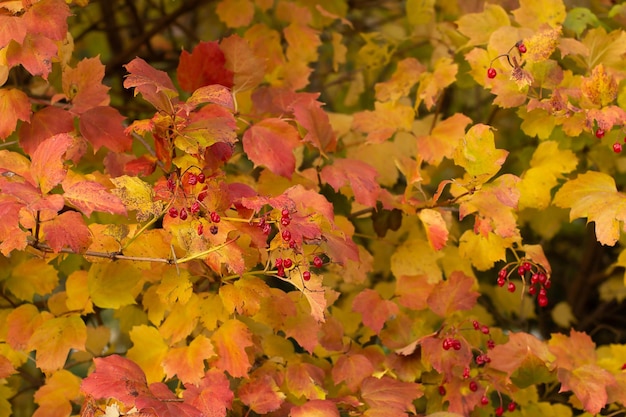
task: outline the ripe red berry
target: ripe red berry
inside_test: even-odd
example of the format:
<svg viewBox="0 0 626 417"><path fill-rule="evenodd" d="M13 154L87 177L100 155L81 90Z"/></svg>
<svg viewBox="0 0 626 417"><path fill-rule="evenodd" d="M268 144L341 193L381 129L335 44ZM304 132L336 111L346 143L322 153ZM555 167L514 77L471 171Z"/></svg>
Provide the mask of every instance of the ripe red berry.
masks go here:
<svg viewBox="0 0 626 417"><path fill-rule="evenodd" d="M288 242L289 241L291 240L291 232L288 230L284 230L281 235L283 240Z"/></svg>
<svg viewBox="0 0 626 417"><path fill-rule="evenodd" d="M200 209L200 205L198 201L196 201L191 205L190 210L190 212L193 214L198 213Z"/></svg>
<svg viewBox="0 0 626 417"><path fill-rule="evenodd" d="M280 277L284 277L285 275L284 271L284 267L282 265L278 267L277 268L277 275Z"/></svg>
<svg viewBox="0 0 626 417"><path fill-rule="evenodd" d="M527 272L531 271L532 267L532 264L528 262L525 262L521 265L526 272Z"/></svg>
<svg viewBox="0 0 626 417"><path fill-rule="evenodd" d="M546 281L544 285L545 289L549 289L551 286L551 281L549 280L547 281Z"/></svg>
<svg viewBox="0 0 626 417"><path fill-rule="evenodd" d="M605 130L601 128L599 128L595 131L595 135L598 139L602 139L605 135Z"/></svg>
<svg viewBox="0 0 626 417"><path fill-rule="evenodd" d="M323 265L323 260L318 256L314 256L313 261L314 266L317 268L321 268Z"/></svg>
<svg viewBox="0 0 626 417"><path fill-rule="evenodd" d="M219 223L221 219L220 215L216 212L211 212L210 217L211 221L214 223Z"/></svg>
<svg viewBox="0 0 626 417"><path fill-rule="evenodd" d="M445 386L444 388L441 384L438 388L438 391L441 396L445 396L446 392Z"/></svg>
<svg viewBox="0 0 626 417"><path fill-rule="evenodd" d="M524 277L526 272L527 272L523 265L520 265L517 270L518 274L520 277Z"/></svg>
<svg viewBox="0 0 626 417"><path fill-rule="evenodd" d="M490 333L490 330L488 326L486 325L482 325L481 328L481 332L486 335Z"/></svg>
<svg viewBox="0 0 626 417"><path fill-rule="evenodd" d="M308 271L304 271L302 274L303 280L305 281L309 281L311 277L311 273Z"/></svg>
<svg viewBox="0 0 626 417"><path fill-rule="evenodd" d="M478 384L474 381L472 381L469 383L469 387L470 391L475 392L478 390Z"/></svg>
<svg viewBox="0 0 626 417"><path fill-rule="evenodd" d="M622 145L619 143L617 142L613 144L613 151L616 153L620 153L622 150Z"/></svg>
<svg viewBox="0 0 626 417"><path fill-rule="evenodd" d="M455 350L460 350L462 346L460 341L457 339L453 339L452 342L452 348Z"/></svg>
<svg viewBox="0 0 626 417"><path fill-rule="evenodd" d="M511 281L508 283L507 290L512 293L515 292L516 288L515 284Z"/></svg>
<svg viewBox="0 0 626 417"><path fill-rule="evenodd" d="M206 179L206 178L205 174L201 172L197 175L197 179L199 183L204 183Z"/></svg>
<svg viewBox="0 0 626 417"><path fill-rule="evenodd" d="M548 297L545 295L539 294L538 299L538 303L540 307L546 307L548 304Z"/></svg>
<svg viewBox="0 0 626 417"><path fill-rule="evenodd" d="M516 403L514 402L512 402L508 404L507 408L509 412L511 412L515 411L516 407Z"/></svg>
<svg viewBox="0 0 626 417"><path fill-rule="evenodd" d="M452 348L452 340L454 339L449 338L445 338L442 343L442 347L444 350L448 350Z"/></svg>
<svg viewBox="0 0 626 417"><path fill-rule="evenodd" d="M203 224L200 223L197 227L197 233L198 235L202 235L203 231Z"/></svg>
<svg viewBox="0 0 626 417"><path fill-rule="evenodd" d="M199 201L203 201L206 197L208 193L208 187L205 186L197 196L197 200Z"/></svg>
<svg viewBox="0 0 626 417"><path fill-rule="evenodd" d="M262 232L266 235L268 235L270 233L271 229L271 224L267 223L265 223L262 227Z"/></svg>
<svg viewBox="0 0 626 417"><path fill-rule="evenodd" d="M502 268L498 273L498 277L501 278L506 279L508 272L506 268Z"/></svg>
<svg viewBox="0 0 626 417"><path fill-rule="evenodd" d="M178 210L174 207L170 207L168 213L171 218L176 218L178 215Z"/></svg>
<svg viewBox="0 0 626 417"><path fill-rule="evenodd" d="M537 292L537 288L534 286L530 286L528 290L528 294L532 296L534 296Z"/></svg>
<svg viewBox="0 0 626 417"><path fill-rule="evenodd" d="M502 277L498 277L497 281L497 285L500 287L503 287L506 282L506 279Z"/></svg>
<svg viewBox="0 0 626 417"><path fill-rule="evenodd" d="M198 181L198 178L196 174L190 173L188 176L188 184L191 185L196 185Z"/></svg>
<svg viewBox="0 0 626 417"><path fill-rule="evenodd" d="M283 209L281 212L281 216L284 218L289 217L290 213L288 209Z"/></svg>
<svg viewBox="0 0 626 417"><path fill-rule="evenodd" d="M167 181L167 186L168 190L173 192L175 190L176 184L173 178L169 178Z"/></svg>
<svg viewBox="0 0 626 417"><path fill-rule="evenodd" d="M476 320L475 319L472 323L473 327L475 330L479 330L480 328L480 323Z"/></svg>
<svg viewBox="0 0 626 417"><path fill-rule="evenodd" d="M545 284L547 280L547 275L544 273L542 272L538 274L538 282L541 284Z"/></svg>
<svg viewBox="0 0 626 417"><path fill-rule="evenodd" d="M487 345L488 349L494 349L495 347L495 341L491 339L490 338L487 342Z"/></svg>
<svg viewBox="0 0 626 417"><path fill-rule="evenodd" d="M278 267L282 266L283 262L283 259L279 257L275 259L275 266Z"/></svg>
<svg viewBox="0 0 626 417"><path fill-rule="evenodd" d="M501 417L503 415L504 411L503 407L501 406L497 408L496 407L495 413L496 417Z"/></svg>
<svg viewBox="0 0 626 417"><path fill-rule="evenodd" d="M211 234L216 235L218 232L218 227L216 225L212 225L209 230Z"/></svg>
<svg viewBox="0 0 626 417"><path fill-rule="evenodd" d="M186 208L183 207L180 211L180 219L182 220L186 220L188 216L188 214Z"/></svg>
<svg viewBox="0 0 626 417"><path fill-rule="evenodd" d="M289 248L293 248L292 249L296 247L296 241L292 239L292 240L289 241Z"/></svg>
<svg viewBox="0 0 626 417"><path fill-rule="evenodd" d="M484 406L489 404L489 400L487 396L485 395L484 394L481 398L481 404Z"/></svg>
<svg viewBox="0 0 626 417"><path fill-rule="evenodd" d="M290 268L293 264L292 260L289 258L287 258L283 260L283 264L284 268Z"/></svg>
<svg viewBox="0 0 626 417"><path fill-rule="evenodd" d="M527 51L527 50L526 46L522 43L521 42L518 46L518 51L522 54L526 53Z"/></svg>
<svg viewBox="0 0 626 417"><path fill-rule="evenodd" d="M488 68L487 73L488 78L492 79L496 77L497 73L496 71L493 67L489 67L491 68Z"/></svg>
<svg viewBox="0 0 626 417"><path fill-rule="evenodd" d="M463 373L463 378L466 379L470 377L470 369L467 367L465 367Z"/></svg>
<svg viewBox="0 0 626 417"><path fill-rule="evenodd" d="M290 223L290 218L288 217L282 217L280 221L281 225L284 226L288 226Z"/></svg>

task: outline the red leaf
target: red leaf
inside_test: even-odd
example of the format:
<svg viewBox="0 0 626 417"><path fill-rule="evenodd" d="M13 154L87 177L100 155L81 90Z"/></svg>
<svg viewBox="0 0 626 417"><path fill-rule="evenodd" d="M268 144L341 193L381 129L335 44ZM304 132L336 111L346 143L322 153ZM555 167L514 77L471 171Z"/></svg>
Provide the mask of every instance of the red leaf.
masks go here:
<svg viewBox="0 0 626 417"><path fill-rule="evenodd" d="M5 139L16 130L17 120L28 121L31 113L31 105L27 95L18 89L0 89L0 113L2 116L0 119L0 139Z"/></svg>
<svg viewBox="0 0 626 417"><path fill-rule="evenodd" d="M63 182L64 195L62 196L71 204L88 217L90 217L93 211L104 212L112 214L126 214L126 209L119 197L109 192L106 187L99 183L90 181Z"/></svg>
<svg viewBox="0 0 626 417"><path fill-rule="evenodd" d="M145 375L141 368L135 363L125 358L118 355L113 355L103 358L94 358L94 362L96 370L83 380L81 387L82 392L97 399L106 398L114 398L129 406L134 405L136 398L140 395L150 395Z"/></svg>
<svg viewBox="0 0 626 417"><path fill-rule="evenodd" d="M79 62L75 69L67 68L63 71L62 82L63 91L72 104L72 112L76 114L84 113L86 111L95 107L108 106L110 99L108 93L109 87L102 84L105 72L105 68L98 58L86 58Z"/></svg>
<svg viewBox="0 0 626 417"><path fill-rule="evenodd" d="M399 310L398 305L391 301L382 299L382 298L377 291L370 289L365 289L358 294L354 299L352 307L353 311L361 313L363 322L367 326L371 328L374 332L378 334L387 320L392 316L398 313Z"/></svg>
<svg viewBox="0 0 626 417"><path fill-rule="evenodd" d="M43 141L32 154L31 167L31 172L34 179L41 189L42 193L46 194L66 177L67 170L64 165L66 158L66 154L70 148L74 144L74 140L68 133L62 133L51 137Z"/></svg>
<svg viewBox="0 0 626 417"><path fill-rule="evenodd" d="M39 75L46 80L51 70L52 62L52 58L56 56L58 51L57 43L49 38L36 34L28 33L21 45L13 42L8 45L6 56L9 67L16 66L20 64L31 74L35 76Z"/></svg>
<svg viewBox="0 0 626 417"><path fill-rule="evenodd" d="M327 113L321 107L321 103L314 100L302 100L293 105L293 112L297 122L308 131L302 140L310 143L323 152L332 151L336 148L337 140L334 131L331 125Z"/></svg>
<svg viewBox="0 0 626 417"><path fill-rule="evenodd" d="M210 369L205 375L199 385L186 384L183 396L185 402L202 411L206 416L217 417L225 417L227 413L227 409L231 408L234 395L230 388L230 384L223 372L215 369Z"/></svg>
<svg viewBox="0 0 626 417"><path fill-rule="evenodd" d="M196 408L188 404L179 402L173 392L163 383L152 383L149 387L151 395L139 395L135 401L135 405L140 411L140 413L150 413L159 417L203 417L203 413Z"/></svg>
<svg viewBox="0 0 626 417"><path fill-rule="evenodd" d="M236 92L246 91L257 87L263 80L265 73L265 62L256 56L247 41L237 35L232 35L221 41L220 48L224 54L226 61L225 68L234 74L232 89Z"/></svg>
<svg viewBox="0 0 626 417"><path fill-rule="evenodd" d="M476 284L476 279L466 275L460 271L454 271L446 281L442 281L437 284L428 298L427 301L432 311L441 316L445 317L459 310L469 310L475 306L477 298L480 294L472 289Z"/></svg>
<svg viewBox="0 0 626 417"><path fill-rule="evenodd" d="M25 24L21 17L11 16L0 16L0 48L3 48L9 44L13 40L21 45L27 32L27 29Z"/></svg>
<svg viewBox="0 0 626 417"><path fill-rule="evenodd" d="M195 46L191 53L184 51L181 54L177 71L177 77L181 88L189 92L193 92L201 87L207 86L215 84L219 84L229 88L233 86L233 72L225 68L226 59L217 42L201 42Z"/></svg>
<svg viewBox="0 0 626 417"><path fill-rule="evenodd" d="M96 107L89 110L82 114L79 120L79 128L81 133L93 146L94 152L103 146L114 152L122 152L130 149L133 140L126 133L122 123L125 119L118 110L112 107L106 106L104 107Z"/></svg>
<svg viewBox="0 0 626 417"><path fill-rule="evenodd" d="M29 122L23 123L19 130L20 144L22 148L27 154L32 155L36 148L46 139L58 134L72 132L74 128L73 116L67 111L55 106L47 106L33 114Z"/></svg>
<svg viewBox="0 0 626 417"><path fill-rule="evenodd" d="M58 41L66 38L68 29L67 19L71 14L69 7L64 0L40 0L32 5L24 14L23 17L27 30L29 33L42 35L52 40Z"/></svg>
<svg viewBox="0 0 626 417"><path fill-rule="evenodd" d="M265 414L277 410L283 403L285 399L285 395L280 390L275 380L269 375L264 375L260 378L255 378L239 387L238 392L239 399L253 411L258 414Z"/></svg>
<svg viewBox="0 0 626 417"><path fill-rule="evenodd" d="M341 417L335 403L329 400L323 400L313 399L299 406L296 406L291 409L289 415L291 417Z"/></svg>
<svg viewBox="0 0 626 417"><path fill-rule="evenodd" d="M25 248L27 244L27 235L31 234L24 231L19 227L19 214L20 210L23 206L23 204L15 201L9 197L0 196L0 217L2 220L0 223L0 250L6 257L12 250L16 249L21 250Z"/></svg>
<svg viewBox="0 0 626 417"><path fill-rule="evenodd" d="M47 222L42 222L42 229L46 241L54 252L58 252L65 247L70 247L76 253L84 252L89 246L91 242L91 234L82 217L78 212L68 211L61 214L54 219Z"/></svg>
<svg viewBox="0 0 626 417"><path fill-rule="evenodd" d="M336 159L332 165L328 165L323 168L320 174L322 180L330 185L337 191L345 185L349 185L353 191L356 201L361 204L371 207L375 207L381 190L379 184L376 182L377 172L373 167L366 163L358 160L346 159Z"/></svg>
<svg viewBox="0 0 626 417"><path fill-rule="evenodd" d="M379 379L374 377L369 377L363 381L361 388L361 394L363 399L368 406L372 408L386 408L395 411L405 411L415 413L414 400L421 397L423 393L421 386L415 383L398 381L390 377L385 376Z"/></svg>
<svg viewBox="0 0 626 417"><path fill-rule="evenodd" d="M242 141L244 150L252 162L257 166L262 165L266 167L276 174L290 179L295 169L295 158L293 151L300 143L298 133L294 127L283 120L276 118L270 118L263 120L252 126L244 133Z"/></svg>
<svg viewBox="0 0 626 417"><path fill-rule="evenodd" d="M174 85L166 72L158 70L154 68L141 58L135 58L128 64L124 66L129 73L124 82L124 88L135 88L135 96L140 92L144 99L152 104L159 110L172 111L172 99L176 98L178 94Z"/></svg>

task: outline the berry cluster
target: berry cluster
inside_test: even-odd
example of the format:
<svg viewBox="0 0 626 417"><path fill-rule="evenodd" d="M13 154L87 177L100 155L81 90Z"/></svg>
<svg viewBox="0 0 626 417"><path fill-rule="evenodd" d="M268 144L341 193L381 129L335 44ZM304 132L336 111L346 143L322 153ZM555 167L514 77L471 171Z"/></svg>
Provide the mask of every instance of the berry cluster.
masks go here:
<svg viewBox="0 0 626 417"><path fill-rule="evenodd" d="M525 288L529 278L530 283L528 290L528 294L532 296L537 295L537 301L540 307L546 307L549 301L547 295L547 291L551 286L551 282L546 272L542 267L531 262L522 260L517 265L516 272L521 279ZM515 292L516 288L515 283L510 280L511 276L515 268L515 264L508 264L499 271L497 281L497 285L503 287L506 283L508 292Z"/></svg>
<svg viewBox="0 0 626 417"><path fill-rule="evenodd" d="M443 340L442 345L443 349L446 350L454 349L455 350L460 350L462 346L460 340L451 337L447 337Z"/></svg>
<svg viewBox="0 0 626 417"><path fill-rule="evenodd" d="M487 70L487 74L488 78L492 79L497 76L497 71L492 66L493 62L497 59L504 57L506 57L508 62L511 67L516 68L516 65L511 64L511 59L510 54L513 49L516 48L520 55L524 54L528 51L525 45L520 39L506 54L501 54L492 60L488 69ZM517 64L515 60L513 61Z"/></svg>

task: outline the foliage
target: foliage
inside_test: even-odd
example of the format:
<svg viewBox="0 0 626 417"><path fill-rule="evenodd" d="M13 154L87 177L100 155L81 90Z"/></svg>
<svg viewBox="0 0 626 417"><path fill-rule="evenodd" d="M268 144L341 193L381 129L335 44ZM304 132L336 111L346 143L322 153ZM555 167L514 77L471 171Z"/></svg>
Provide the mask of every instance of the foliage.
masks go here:
<svg viewBox="0 0 626 417"><path fill-rule="evenodd" d="M625 7L597 1L592 8L569 8L560 0L521 0L517 6L445 0L396 2L264 0L91 2L84 0L0 1L0 280L2 284L0 348L0 416L291 416L521 416L622 415L626 405L626 338L617 314L624 311L624 241L626 164L621 152L626 119Z"/></svg>

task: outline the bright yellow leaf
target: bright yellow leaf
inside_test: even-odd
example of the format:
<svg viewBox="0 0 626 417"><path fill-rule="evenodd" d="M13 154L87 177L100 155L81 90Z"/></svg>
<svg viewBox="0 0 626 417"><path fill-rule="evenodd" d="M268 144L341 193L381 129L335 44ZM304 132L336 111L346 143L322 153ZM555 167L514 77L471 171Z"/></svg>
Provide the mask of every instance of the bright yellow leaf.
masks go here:
<svg viewBox="0 0 626 417"><path fill-rule="evenodd" d="M495 262L506 259L506 249L512 246L511 239L506 239L490 231L486 236L474 233L472 230L466 230L460 238L459 248L459 252L462 257L469 259L478 270L486 270L492 268Z"/></svg>
<svg viewBox="0 0 626 417"><path fill-rule="evenodd" d="M83 270L76 270L66 280L65 284L67 297L66 301L66 305L69 310L88 314L93 312L93 304L90 297L88 286L88 272Z"/></svg>
<svg viewBox="0 0 626 417"><path fill-rule="evenodd" d="M483 12L477 13L471 13L463 14L456 23L459 31L468 38L468 42L465 46L471 46L480 45L488 43L490 37L495 30L501 27L505 27L510 26L510 20L506 11L500 6L496 4L485 3Z"/></svg>
<svg viewBox="0 0 626 417"><path fill-rule="evenodd" d="M186 303L190 298L193 291L191 283L189 279L189 272L186 270L182 270L178 271L173 268L166 269L161 282L156 291L162 303L167 304L173 304L177 302Z"/></svg>
<svg viewBox="0 0 626 417"><path fill-rule="evenodd" d="M626 219L626 195L617 191L614 179L606 174L593 171L588 171L574 179L570 180L561 187L555 196L553 202L557 207L570 208L570 221L579 218L586 217L589 222L595 222L596 239L604 245L613 246L619 238L620 232L620 226Z"/></svg>
<svg viewBox="0 0 626 417"><path fill-rule="evenodd" d="M34 412L33 417L46 417L70 415L72 410L72 406L71 401L77 399L80 395L80 387L81 379L67 370L60 370L51 375L46 381L45 385L41 386L36 392L34 396L35 401L40 407Z"/></svg>
<svg viewBox="0 0 626 417"><path fill-rule="evenodd" d="M18 298L25 301L32 301L35 295L45 295L50 293L55 289L58 284L58 276L55 268L42 259L36 258L31 258L17 264L12 271L10 276L5 282L6 288L14 294Z"/></svg>
<svg viewBox="0 0 626 417"><path fill-rule="evenodd" d="M429 23L434 19L435 13L435 0L407 0L406 5L406 16L410 24L415 26L420 25L425 25Z"/></svg>
<svg viewBox="0 0 626 417"><path fill-rule="evenodd" d="M499 171L508 154L506 150L495 148L495 141L493 133L490 126L482 124L478 124L471 127L456 150L454 157L455 163L465 169L468 174L475 177L482 176L489 178Z"/></svg>
<svg viewBox="0 0 626 417"><path fill-rule="evenodd" d="M618 89L617 81L611 73L607 73L603 64L599 64L598 66L594 67L589 77L584 77L581 84L581 90L585 98L595 105L598 105L604 107L616 100Z"/></svg>
<svg viewBox="0 0 626 417"><path fill-rule="evenodd" d="M160 382L165 376L165 372L162 365L165 357L168 351L168 347L156 328L145 325L141 325L134 328L130 331L130 338L133 343L133 347L128 350L127 357L139 365L146 374L147 383Z"/></svg>
<svg viewBox="0 0 626 417"><path fill-rule="evenodd" d="M111 192L120 198L123 202L128 211L137 210L136 218L140 223L147 220L152 216L158 216L162 212L163 206L161 201L154 201L153 190L151 186L137 177L132 177L125 175L109 179L117 187Z"/></svg>
<svg viewBox="0 0 626 417"><path fill-rule="evenodd" d="M437 262L443 255L432 248L427 239L413 236L397 248L391 257L391 271L397 277L404 276L427 275L429 283L438 283L442 278L442 272Z"/></svg>
<svg viewBox="0 0 626 417"><path fill-rule="evenodd" d="M13 398L16 393L16 389L4 384L0 386L0 417L10 417L14 415L12 411L12 406L9 400Z"/></svg>
<svg viewBox="0 0 626 417"><path fill-rule="evenodd" d="M170 307L170 311L166 318L159 328L159 332L164 339L168 340L171 345L184 339L193 331L197 324L201 313L200 307L201 305L199 297L193 293L187 303L177 302Z"/></svg>
<svg viewBox="0 0 626 417"><path fill-rule="evenodd" d="M100 307L117 309L123 306L135 303L135 299L142 287L138 285L141 280L141 274L132 264L125 262L111 262L106 264L92 264L88 273L87 282L89 293L94 304Z"/></svg>
<svg viewBox="0 0 626 417"><path fill-rule="evenodd" d="M520 7L512 12L516 20L520 25L531 28L536 30L544 24L547 24L553 27L561 26L566 17L566 9L562 0L520 0Z"/></svg>

